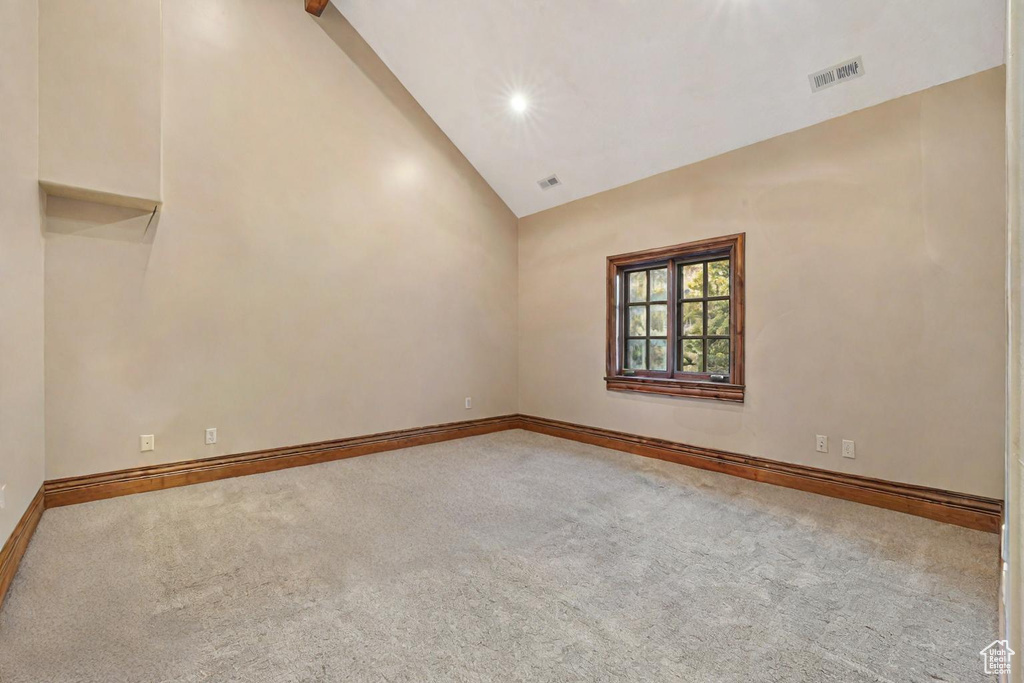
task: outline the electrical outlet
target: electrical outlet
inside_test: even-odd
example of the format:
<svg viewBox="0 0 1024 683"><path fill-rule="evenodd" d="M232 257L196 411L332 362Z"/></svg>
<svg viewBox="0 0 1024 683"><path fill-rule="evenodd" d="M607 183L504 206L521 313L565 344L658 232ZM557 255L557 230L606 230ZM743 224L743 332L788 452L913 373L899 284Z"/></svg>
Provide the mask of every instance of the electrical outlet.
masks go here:
<svg viewBox="0 0 1024 683"><path fill-rule="evenodd" d="M466 397L465 400L465 409L468 409L467 410L472 408L472 398L470 397Z"/></svg>
<svg viewBox="0 0 1024 683"><path fill-rule="evenodd" d="M823 453L828 453L828 437L825 435L816 435L816 451Z"/></svg>
<svg viewBox="0 0 1024 683"><path fill-rule="evenodd" d="M155 450L155 435L140 435L140 452L152 451Z"/></svg>
<svg viewBox="0 0 1024 683"><path fill-rule="evenodd" d="M208 445L216 444L217 440L217 428L207 428L205 431L205 444Z"/></svg>
<svg viewBox="0 0 1024 683"><path fill-rule="evenodd" d="M0 486L0 509L5 509L6 505L6 483Z"/></svg>
<svg viewBox="0 0 1024 683"><path fill-rule="evenodd" d="M843 440L842 444L842 453L843 457L852 459L855 458L855 444L853 440Z"/></svg>

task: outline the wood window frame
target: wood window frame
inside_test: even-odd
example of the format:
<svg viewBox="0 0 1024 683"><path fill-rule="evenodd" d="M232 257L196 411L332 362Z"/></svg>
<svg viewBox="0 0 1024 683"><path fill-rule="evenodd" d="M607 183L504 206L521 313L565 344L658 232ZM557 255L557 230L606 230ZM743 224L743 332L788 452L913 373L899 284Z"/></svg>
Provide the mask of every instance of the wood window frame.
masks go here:
<svg viewBox="0 0 1024 683"><path fill-rule="evenodd" d="M665 247L611 256L607 258L606 369L605 381L607 390L636 392L737 402L743 402L745 391L744 368L744 273L745 257L744 252L745 232ZM678 355L676 347L680 333L677 321L680 299L677 292L678 270L682 264L716 259L714 257L728 257L730 261L730 309L729 313L730 367L728 383L710 381L710 373L685 373L676 371ZM626 277L629 272L662 266L668 267L668 332L667 371L624 370L625 331L628 288Z"/></svg>

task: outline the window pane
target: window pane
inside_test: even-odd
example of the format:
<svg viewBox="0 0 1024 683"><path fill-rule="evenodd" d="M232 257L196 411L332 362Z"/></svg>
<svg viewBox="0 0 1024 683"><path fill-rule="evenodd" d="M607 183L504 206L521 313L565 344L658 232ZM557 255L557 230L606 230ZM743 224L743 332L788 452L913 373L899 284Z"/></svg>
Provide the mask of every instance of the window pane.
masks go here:
<svg viewBox="0 0 1024 683"><path fill-rule="evenodd" d="M704 304L700 302L682 304L682 332L684 336L697 336L703 334L703 316Z"/></svg>
<svg viewBox="0 0 1024 683"><path fill-rule="evenodd" d="M627 369L646 369L646 348L647 342L644 340L629 340L627 348Z"/></svg>
<svg viewBox="0 0 1024 683"><path fill-rule="evenodd" d="M667 369L667 340L650 340L650 369L663 371Z"/></svg>
<svg viewBox="0 0 1024 683"><path fill-rule="evenodd" d="M708 296L729 296L729 260L719 261L708 263Z"/></svg>
<svg viewBox="0 0 1024 683"><path fill-rule="evenodd" d="M728 335L729 331L729 301L724 300L708 302L708 335Z"/></svg>
<svg viewBox="0 0 1024 683"><path fill-rule="evenodd" d="M668 293L668 283L667 268L663 268L650 271L650 301L666 301Z"/></svg>
<svg viewBox="0 0 1024 683"><path fill-rule="evenodd" d="M691 299L703 297L704 266L703 262L698 264L684 265L682 269L683 289L683 298Z"/></svg>
<svg viewBox="0 0 1024 683"><path fill-rule="evenodd" d="M703 372L703 340L699 339L683 340L681 351L680 367L683 372Z"/></svg>
<svg viewBox="0 0 1024 683"><path fill-rule="evenodd" d="M647 311L645 306L629 306L628 336L647 336Z"/></svg>
<svg viewBox="0 0 1024 683"><path fill-rule="evenodd" d="M667 305L650 305L650 336L657 337L662 337L667 336Z"/></svg>
<svg viewBox="0 0 1024 683"><path fill-rule="evenodd" d="M647 275L646 271L629 273L629 302L646 301L647 293Z"/></svg>
<svg viewBox="0 0 1024 683"><path fill-rule="evenodd" d="M729 372L729 339L716 339L714 340L708 340L708 347L707 368L708 372L725 373Z"/></svg>

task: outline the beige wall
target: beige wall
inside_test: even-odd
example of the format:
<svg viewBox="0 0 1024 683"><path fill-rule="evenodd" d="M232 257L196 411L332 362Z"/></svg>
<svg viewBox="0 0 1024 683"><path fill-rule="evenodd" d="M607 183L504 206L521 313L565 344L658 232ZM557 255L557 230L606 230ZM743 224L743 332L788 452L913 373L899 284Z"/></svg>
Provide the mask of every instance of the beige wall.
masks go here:
<svg viewBox="0 0 1024 683"><path fill-rule="evenodd" d="M516 412L516 219L331 6L319 24L292 0L177 0L163 3L163 211L152 227L140 213L51 202L46 250L47 475L52 478ZM156 434L156 451L139 453L139 434ZM219 428L219 444L204 446L206 427ZM473 410L463 409L465 396L473 396Z"/></svg>
<svg viewBox="0 0 1024 683"><path fill-rule="evenodd" d="M0 546L7 538L42 484L44 471L43 386L43 243L40 224L40 194L37 183L38 155L37 3L20 0L0 0L0 284L0 458L0 485L6 484L6 506L0 510Z"/></svg>
<svg viewBox="0 0 1024 683"><path fill-rule="evenodd" d="M504 413L524 412L878 477L1000 497L1003 399L1003 268L1002 70L993 70L520 220L517 255L516 220L332 6L319 23L285 0L180 0L163 6L162 126L164 209L151 226L145 212L50 200L46 249L47 475L59 477ZM748 393L745 405L610 393L603 385L604 258L612 254L738 231L748 233ZM859 457L851 462L838 455L841 438L856 439ZM138 453L139 434L156 434L157 451ZM815 433L831 436L831 454L814 453ZM203 446L203 429L218 427L218 445Z"/></svg>
<svg viewBox="0 0 1024 683"><path fill-rule="evenodd" d="M520 406L522 412L819 467L1002 498L1004 382L1004 225L1003 68L998 68L522 219L519 244ZM609 255L742 231L747 232L747 396L744 405L607 392L604 387L605 258ZM830 436L830 454L815 453L814 434ZM840 456L842 438L856 441L856 460Z"/></svg>
<svg viewBox="0 0 1024 683"><path fill-rule="evenodd" d="M45 180L78 187L143 198L160 199L161 109L161 0L39 0L40 177Z"/></svg>

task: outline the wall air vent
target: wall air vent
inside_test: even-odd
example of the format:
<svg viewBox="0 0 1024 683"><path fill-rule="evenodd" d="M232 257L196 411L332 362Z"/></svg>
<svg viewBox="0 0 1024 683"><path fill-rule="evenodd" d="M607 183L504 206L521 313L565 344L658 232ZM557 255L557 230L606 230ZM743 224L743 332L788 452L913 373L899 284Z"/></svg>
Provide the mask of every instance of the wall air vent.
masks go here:
<svg viewBox="0 0 1024 683"><path fill-rule="evenodd" d="M546 190L553 186L560 185L561 182L556 175L552 175L548 177L541 180L537 181L540 188Z"/></svg>
<svg viewBox="0 0 1024 683"><path fill-rule="evenodd" d="M812 92L816 92L830 87L839 83L859 77L864 74L864 67L862 57L857 57L812 74L808 76Z"/></svg>

